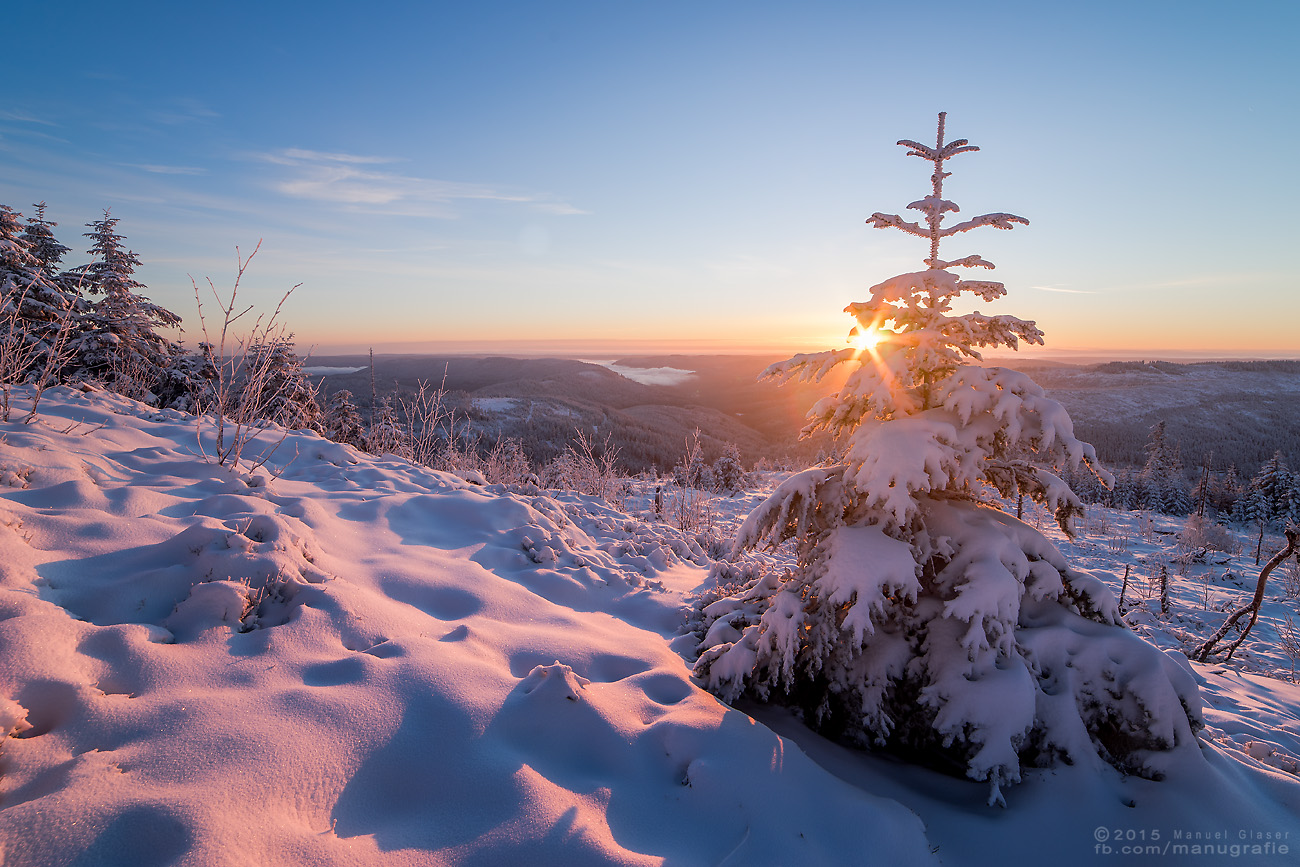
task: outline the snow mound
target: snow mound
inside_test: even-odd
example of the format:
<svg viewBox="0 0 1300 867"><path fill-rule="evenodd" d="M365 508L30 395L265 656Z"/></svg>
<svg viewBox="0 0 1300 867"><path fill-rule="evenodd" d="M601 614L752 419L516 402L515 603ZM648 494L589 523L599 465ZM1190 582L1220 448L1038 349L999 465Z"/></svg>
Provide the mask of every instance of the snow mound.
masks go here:
<svg viewBox="0 0 1300 867"><path fill-rule="evenodd" d="M489 489L389 457L375 458L306 433L272 430L249 446L266 464L257 472L228 470L205 461L193 419L108 395L57 389L47 393L37 421L0 430L0 463L17 483L0 486L0 733L0 851L6 864L89 863L117 865L264 863L429 864L484 863L595 864L935 863L919 819L907 809L834 778L782 738L698 688L668 642L681 622L685 596L706 577L698 545L615 512L592 498Z"/></svg>

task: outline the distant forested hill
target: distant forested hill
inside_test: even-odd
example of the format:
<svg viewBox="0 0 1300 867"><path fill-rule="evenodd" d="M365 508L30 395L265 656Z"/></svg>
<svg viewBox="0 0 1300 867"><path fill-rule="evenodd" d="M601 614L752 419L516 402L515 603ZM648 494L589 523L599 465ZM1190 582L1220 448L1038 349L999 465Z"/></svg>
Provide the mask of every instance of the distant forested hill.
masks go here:
<svg viewBox="0 0 1300 867"><path fill-rule="evenodd" d="M808 461L831 445L826 439L800 444L795 441L809 405L841 381L779 388L756 378L775 357L663 355L618 358L620 368L687 370L693 374L674 385L644 385L598 364L570 359L448 356L375 356L376 393L410 398L421 381L446 388L448 405L487 441L503 436L520 439L533 462L546 463L565 449L579 427L602 438L609 433L628 470L668 469L683 456L686 440L698 426L711 460L727 442L736 442L747 462L762 457ZM1300 361L1252 361L1184 364L1164 362L1116 362L1084 366L1027 362L1011 365L1029 374L1068 408L1081 438L1094 444L1104 462L1114 466L1141 465L1150 428L1158 421L1166 421L1166 435L1179 449L1189 474L1209 453L1217 470L1232 464L1247 478L1278 450L1292 467L1300 467ZM371 400L368 359L361 356L313 357L312 365L362 368L359 372L322 377L324 391L351 390L365 413Z"/></svg>
<svg viewBox="0 0 1300 867"><path fill-rule="evenodd" d="M1085 367L1014 365L1031 376L1067 408L1081 438L1094 444L1104 461L1116 465L1141 465L1150 428L1158 421L1166 421L1166 436L1180 449L1185 466L1190 472L1209 454L1215 469L1235 465L1242 476L1249 477L1272 455L1280 450L1290 467L1300 466L1300 360L1185 363L1161 362L1113 362Z"/></svg>

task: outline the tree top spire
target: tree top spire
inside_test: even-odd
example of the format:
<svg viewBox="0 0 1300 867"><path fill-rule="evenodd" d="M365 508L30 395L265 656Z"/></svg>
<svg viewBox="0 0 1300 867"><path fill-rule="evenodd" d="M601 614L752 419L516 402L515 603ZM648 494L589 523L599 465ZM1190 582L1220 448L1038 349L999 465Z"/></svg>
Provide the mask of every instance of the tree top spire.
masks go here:
<svg viewBox="0 0 1300 867"><path fill-rule="evenodd" d="M946 212L959 212L959 208L955 203L942 198L943 181L952 174L943 170L945 161L958 154L980 150L965 139L958 139L945 143L946 112L939 112L935 147L931 147L912 140L899 140L897 144L909 148L908 155L919 157L933 163L932 194L907 206L926 215L925 228L915 222L906 222L899 215L875 213L866 221L877 228L892 227L917 236L927 238L930 242L929 256L923 262L931 269L943 269L949 267L994 267L991 263L976 255L945 262L938 257L941 238L986 225L1001 229L1010 229L1016 224L1028 225L1028 220L1012 214L1002 213L985 214L947 228L941 227Z"/></svg>

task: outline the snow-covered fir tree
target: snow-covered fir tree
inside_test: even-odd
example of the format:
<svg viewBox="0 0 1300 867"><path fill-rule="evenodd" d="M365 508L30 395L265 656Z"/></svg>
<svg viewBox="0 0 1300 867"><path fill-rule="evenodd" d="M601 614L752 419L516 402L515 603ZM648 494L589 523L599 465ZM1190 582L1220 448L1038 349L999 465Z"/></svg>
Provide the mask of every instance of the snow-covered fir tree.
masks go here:
<svg viewBox="0 0 1300 867"><path fill-rule="evenodd" d="M361 449L365 449L367 436L363 420L357 407L353 401L353 394L348 389L340 389L329 396L322 423L324 433L329 439Z"/></svg>
<svg viewBox="0 0 1300 867"><path fill-rule="evenodd" d="M21 215L4 205L0 205L0 318L5 333L0 335L10 367L16 364L23 369L6 370L6 375L19 380L55 360L50 356L71 340L77 317L83 306L75 292L67 290L57 279L58 260L67 248L55 242L48 229L55 224L43 221L43 206L38 206L38 221L29 220L25 228L20 221Z"/></svg>
<svg viewBox="0 0 1300 867"><path fill-rule="evenodd" d="M1233 521L1253 526L1261 526L1266 525L1273 515L1267 496L1258 488L1248 483L1241 496L1235 501L1231 516Z"/></svg>
<svg viewBox="0 0 1300 867"><path fill-rule="evenodd" d="M959 208L942 193L948 159L977 149L962 139L944 142L945 115L939 114L937 143L898 142L933 166L931 194L910 204L923 221L875 212L867 222L928 240L927 269L895 276L871 287L869 300L848 305L858 346L796 356L764 371L778 382L818 380L841 364L852 367L842 388L813 405L805 435L826 429L842 436L845 462L792 475L748 518L738 533L737 551L794 540L798 567L785 575L770 571L702 609L704 637L694 673L727 700L745 692L798 705L808 722L836 734L991 782L990 802L1002 801L1001 786L1020 780L1022 765L1104 763L1156 779L1170 751L1199 755L1193 730L1200 725L1200 699L1186 662L1153 648L1123 626L1114 596L1098 578L1076 570L1042 534L1001 509L1002 498L1028 497L1050 510L1067 532L1082 506L1078 498L1046 465L1086 466L1108 482L1092 447L1078 440L1065 410L1022 372L980 365L982 349L1043 341L1034 323L1006 315L956 314L954 306L963 295L991 301L1005 294L1003 284L961 277L951 269L994 267L979 255L941 259L940 241L981 226L1009 229L1026 219L993 212L945 227L943 218Z"/></svg>
<svg viewBox="0 0 1300 867"><path fill-rule="evenodd" d="M718 492L729 495L744 490L748 485L748 475L745 471L742 464L738 446L734 443L727 443L722 454L712 465L712 477L714 486Z"/></svg>
<svg viewBox="0 0 1300 867"><path fill-rule="evenodd" d="M1146 447L1147 459L1137 479L1140 492L1139 499L1142 508L1173 515L1187 515L1194 503L1185 477L1179 449L1168 441L1165 421L1161 420L1152 426Z"/></svg>
<svg viewBox="0 0 1300 867"><path fill-rule="evenodd" d="M1240 519L1252 524L1262 524L1266 526L1294 523L1298 516L1296 486L1297 476L1289 469L1281 452L1276 452L1249 481L1242 508L1239 512Z"/></svg>
<svg viewBox="0 0 1300 867"><path fill-rule="evenodd" d="M198 414L212 409L217 399L218 372L214 363L210 345L201 343L197 352L179 352L172 356L167 366L161 370L159 379L154 388L158 406Z"/></svg>
<svg viewBox="0 0 1300 867"><path fill-rule="evenodd" d="M22 241L36 261L42 274L52 282L57 283L62 272L62 259L71 249L59 242L54 236L53 229L59 224L45 219L46 202L41 202L34 205L34 215L27 218L21 237Z"/></svg>
<svg viewBox="0 0 1300 867"><path fill-rule="evenodd" d="M1210 488L1210 503L1217 514L1225 517L1232 514L1236 503L1241 495L1241 485L1235 464L1230 464L1225 472L1213 475Z"/></svg>
<svg viewBox="0 0 1300 867"><path fill-rule="evenodd" d="M367 435L365 450L376 455L393 454L405 457L410 455L409 437L393 405L391 396L384 396L378 400L372 411L372 422Z"/></svg>
<svg viewBox="0 0 1300 867"><path fill-rule="evenodd" d="M153 393L173 357L181 352L179 345L158 333L159 329L178 326L181 320L176 314L150 301L137 290L147 288L133 277L140 264L138 255L124 248L124 237L115 231L119 220L105 210L103 219L86 224L92 231L84 235L92 240L92 262L71 272L89 295L95 296L82 317L82 324L73 342L77 377L102 381L112 389L129 396L152 401L156 399Z"/></svg>

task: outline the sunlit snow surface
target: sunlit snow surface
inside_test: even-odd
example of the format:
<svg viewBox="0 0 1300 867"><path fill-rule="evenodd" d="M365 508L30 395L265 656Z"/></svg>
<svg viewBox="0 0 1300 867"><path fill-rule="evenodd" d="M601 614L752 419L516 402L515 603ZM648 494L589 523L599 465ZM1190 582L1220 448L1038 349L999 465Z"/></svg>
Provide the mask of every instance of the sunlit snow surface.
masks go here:
<svg viewBox="0 0 1300 867"><path fill-rule="evenodd" d="M1002 810L986 808L986 788L824 742L782 711L755 711L785 737L698 689L687 676L692 639L678 635L690 594L706 580L706 550L692 537L577 495L486 489L394 459L378 459L308 434L290 433L261 470L233 472L202 460L193 418L110 396L59 389L47 394L34 424L0 424L0 730L15 733L0 741L0 865L322 864L1096 864L1118 831L1222 831L1240 845L1242 833L1289 833L1292 854L1300 847L1300 786L1285 759L1300 754L1300 688L1221 666L1195 666L1206 704L1205 762L1181 768L1160 784L1072 767L1031 773ZM1234 582L1211 579L1211 607L1200 610L1194 574L1178 585L1185 624L1151 614L1150 597L1132 617L1150 638L1172 647L1197 610L1212 624L1214 599L1245 594ZM1089 536L1064 553L1097 570L1122 562L1103 536ZM756 501L754 495L714 503L721 524L731 526ZM1155 530L1130 540L1126 554L1155 556L1163 538ZM1252 646L1247 664L1261 669L1282 660ZM1275 854L1241 856L1241 863L1289 863ZM280 438L278 429L258 440L253 457ZM1167 863L1227 863L1218 854ZM630 513L649 507L648 496L627 503Z"/></svg>
<svg viewBox="0 0 1300 867"><path fill-rule="evenodd" d="M261 472L236 474L198 458L194 420L176 413L154 413L121 398L61 391L48 396L36 423L3 425L0 501L0 721L23 730L0 742L0 860L5 866L59 864L647 864L932 862L920 821L904 808L835 779L786 742L690 683L685 661L669 648L686 593L704 578L698 549L583 498L553 499L472 488L459 479L393 460L378 460L308 434L290 434Z"/></svg>

